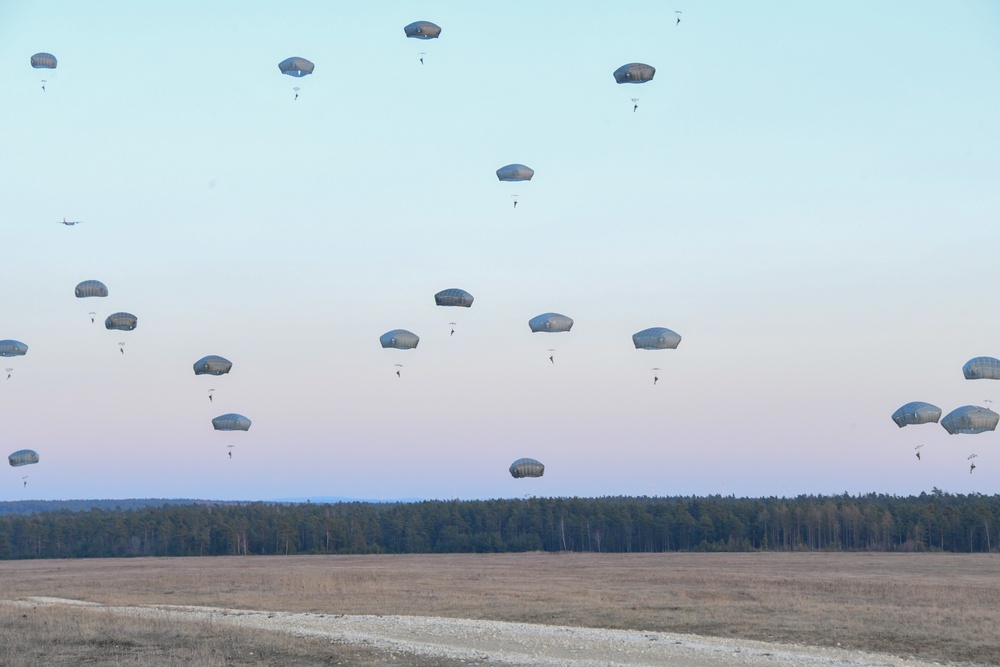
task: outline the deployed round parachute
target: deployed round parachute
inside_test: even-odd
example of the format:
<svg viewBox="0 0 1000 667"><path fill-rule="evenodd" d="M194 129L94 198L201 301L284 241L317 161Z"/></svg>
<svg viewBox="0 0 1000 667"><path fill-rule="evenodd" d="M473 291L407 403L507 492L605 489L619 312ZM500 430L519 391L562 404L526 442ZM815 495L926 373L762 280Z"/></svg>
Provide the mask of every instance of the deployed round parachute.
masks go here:
<svg viewBox="0 0 1000 667"><path fill-rule="evenodd" d="M28 346L22 342L11 339L0 340L0 357L24 356L28 350Z"/></svg>
<svg viewBox="0 0 1000 667"><path fill-rule="evenodd" d="M1000 414L979 406L966 405L954 410L940 420L941 426L947 430L949 434L975 434L994 430L1000 420Z"/></svg>
<svg viewBox="0 0 1000 667"><path fill-rule="evenodd" d="M383 348L408 349L412 349L416 348L419 342L419 338L416 334L404 329L396 329L387 332L380 337L380 343Z"/></svg>
<svg viewBox="0 0 1000 667"><path fill-rule="evenodd" d="M441 32L441 27L429 21L416 21L404 27L405 37L425 40L438 38Z"/></svg>
<svg viewBox="0 0 1000 667"><path fill-rule="evenodd" d="M110 315L106 318L105 323L106 329L111 330L115 330L130 331L135 329L137 325L137 317L131 313L123 312L118 312Z"/></svg>
<svg viewBox="0 0 1000 667"><path fill-rule="evenodd" d="M221 431L248 431L252 423L250 419L240 414L234 413L228 413L212 419L213 429Z"/></svg>
<svg viewBox="0 0 1000 667"><path fill-rule="evenodd" d="M644 83L652 80L655 73L655 68L649 65L641 63L630 63L620 67L614 71L613 75L617 83L621 84L626 83Z"/></svg>
<svg viewBox="0 0 1000 667"><path fill-rule="evenodd" d="M514 164L504 165L495 172L500 181L514 182L521 181L530 181L534 174L534 170L522 164Z"/></svg>
<svg viewBox="0 0 1000 667"><path fill-rule="evenodd" d="M963 367L963 374L966 379L987 379L1000 380L1000 360L992 357L987 357L983 356L974 358L967 361Z"/></svg>
<svg viewBox="0 0 1000 667"><path fill-rule="evenodd" d="M544 465L540 462L532 458L522 458L515 460L510 466L509 471L513 478L534 477L541 477L544 473Z"/></svg>
<svg viewBox="0 0 1000 667"><path fill-rule="evenodd" d="M942 411L939 407L926 402L918 401L914 401L906 404L897 409L892 415L892 419L900 428L910 425L917 425L929 423L937 423L941 417Z"/></svg>
<svg viewBox="0 0 1000 667"><path fill-rule="evenodd" d="M109 293L106 285L98 280L86 280L79 283L75 289L75 295L77 298L100 297L107 297Z"/></svg>
<svg viewBox="0 0 1000 667"><path fill-rule="evenodd" d="M30 61L32 67L38 69L55 69L57 66L57 60L55 56L49 53L44 52L40 52L31 56Z"/></svg>
<svg viewBox="0 0 1000 667"><path fill-rule="evenodd" d="M676 349L681 341L681 336L675 332L667 328L661 327L655 327L643 330L632 335L633 342L636 349L658 350L667 349Z"/></svg>
<svg viewBox="0 0 1000 667"><path fill-rule="evenodd" d="M37 464L39 461L39 455L36 451L28 449L16 451L10 454L8 458L10 466L14 467L18 467L26 465Z"/></svg>
<svg viewBox="0 0 1000 667"><path fill-rule="evenodd" d="M194 363L193 367L195 375L201 375L205 374L218 376L229 373L232 367L232 362L222 356L214 355L209 355L200 359Z"/></svg>
<svg viewBox="0 0 1000 667"><path fill-rule="evenodd" d="M435 294L435 301L437 306L471 307L474 297L468 292L464 290L456 288L450 288L441 291Z"/></svg>
<svg viewBox="0 0 1000 667"><path fill-rule="evenodd" d="M290 57L280 62L278 66L280 71L284 74L295 77L302 77L311 74L314 69L314 63L304 58L298 57Z"/></svg>
<svg viewBox="0 0 1000 667"><path fill-rule="evenodd" d="M528 323L532 332L569 332L573 326L574 322L571 318L557 313L545 313L532 318Z"/></svg>

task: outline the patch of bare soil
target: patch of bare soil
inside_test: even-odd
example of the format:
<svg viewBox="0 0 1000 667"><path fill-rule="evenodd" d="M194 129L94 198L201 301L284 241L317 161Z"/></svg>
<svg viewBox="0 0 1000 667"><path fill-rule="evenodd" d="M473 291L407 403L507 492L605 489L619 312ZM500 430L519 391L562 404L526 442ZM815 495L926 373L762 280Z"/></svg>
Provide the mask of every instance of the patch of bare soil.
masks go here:
<svg viewBox="0 0 1000 667"><path fill-rule="evenodd" d="M709 667L800 666L845 667L930 667L933 663L916 661L889 655L841 649L771 644L752 640L711 638L659 632L602 629L435 617L353 615L259 611L193 606L152 605L117 607L57 598L37 597L17 602L3 602L25 609L83 607L88 611L145 621L182 621L199 626L249 629L374 649L379 658L395 664L446 664L475 663L547 667L558 665L569 667L624 666Z"/></svg>

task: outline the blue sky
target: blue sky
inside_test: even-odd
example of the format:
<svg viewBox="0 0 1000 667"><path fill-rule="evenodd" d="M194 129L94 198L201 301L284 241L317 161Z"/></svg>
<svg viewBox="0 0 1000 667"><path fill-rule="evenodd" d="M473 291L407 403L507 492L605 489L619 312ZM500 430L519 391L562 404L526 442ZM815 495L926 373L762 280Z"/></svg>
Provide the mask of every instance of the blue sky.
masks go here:
<svg viewBox="0 0 1000 667"><path fill-rule="evenodd" d="M1000 482L999 435L950 436L937 425L897 429L889 415L904 402L924 399L945 409L1000 399L993 381L964 381L960 366L972 356L1000 356L1000 316L995 308L1000 170L1000 8L993 2L706 3L637 2L626 12L609 3L580 3L571 13L537 3L300 3L247 9L244 3L6 3L0 10L0 71L5 130L0 136L0 225L4 231L0 335L31 346L0 390L6 448L39 450L43 462L0 476L0 498L179 497L255 499L309 496L468 498L544 495L915 493L932 488L993 494ZM651 326L667 326L684 336L678 350L633 350L630 334ZM576 319L569 334L530 334L527 319L552 310ZM611 72L630 61L658 68L649 84L616 85ZM397 327L422 336L416 351L383 350L377 337ZM194 376L190 365L210 353L235 362L228 377ZM433 293L453 286L477 297L469 310L434 307ZM506 466L525 455L546 463L545 478L514 481ZM210 418L233 410L254 420L247 433L215 433ZM494 170L516 161L536 170L530 184L499 183ZM313 60L315 73L298 80L279 74L277 63L291 55ZM405 39L403 25L430 19L444 29L438 41ZM100 321L119 309L139 316L134 332L106 332ZM88 278L108 284L108 299L75 299L72 287ZM41 50L60 58L56 71L33 70L27 60Z"/></svg>

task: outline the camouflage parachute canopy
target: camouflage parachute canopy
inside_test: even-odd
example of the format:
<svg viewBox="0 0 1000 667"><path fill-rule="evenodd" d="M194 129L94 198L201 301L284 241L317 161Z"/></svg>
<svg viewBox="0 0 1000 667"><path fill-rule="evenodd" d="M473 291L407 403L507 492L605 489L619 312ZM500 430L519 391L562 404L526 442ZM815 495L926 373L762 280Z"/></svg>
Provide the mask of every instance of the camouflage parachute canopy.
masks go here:
<svg viewBox="0 0 1000 667"><path fill-rule="evenodd" d="M567 316L556 313L545 313L532 318L528 323L532 332L569 332L574 324L573 320Z"/></svg>
<svg viewBox="0 0 1000 667"><path fill-rule="evenodd" d="M30 61L32 68L55 69L57 66L57 60L55 56L49 53L43 52L39 52L31 56Z"/></svg>
<svg viewBox="0 0 1000 667"><path fill-rule="evenodd" d="M28 346L22 342L11 339L0 340L0 357L6 357L21 356L25 355L28 349Z"/></svg>
<svg viewBox="0 0 1000 667"><path fill-rule="evenodd" d="M937 423L941 417L942 411L939 407L926 402L918 401L914 401L906 404L897 409L892 415L892 419L900 428L910 425L917 425L929 423Z"/></svg>
<svg viewBox="0 0 1000 667"><path fill-rule="evenodd" d="M193 367L195 375L201 375L205 374L218 376L229 373L232 367L232 362L222 356L214 355L209 355L200 359L194 363Z"/></svg>
<svg viewBox="0 0 1000 667"><path fill-rule="evenodd" d="M228 413L212 419L213 429L221 431L248 431L252 423L250 419L240 414L234 413Z"/></svg>
<svg viewBox="0 0 1000 667"><path fill-rule="evenodd" d="M516 182L519 181L530 181L534 175L534 170L522 164L514 163L502 167L496 170L496 175L500 181Z"/></svg>
<svg viewBox="0 0 1000 667"><path fill-rule="evenodd" d="M532 458L522 458L515 460L510 466L509 471L513 478L534 477L541 477L544 473L544 465L538 461Z"/></svg>
<svg viewBox="0 0 1000 667"><path fill-rule="evenodd" d="M966 405L954 410L940 420L941 426L951 434L976 434L994 430L1000 420L1000 414L979 406Z"/></svg>
<svg viewBox="0 0 1000 667"><path fill-rule="evenodd" d="M474 297L468 292L464 290L456 288L450 288L441 291L435 294L435 301L437 306L471 307Z"/></svg>
<svg viewBox="0 0 1000 667"><path fill-rule="evenodd" d="M314 70L314 63L304 58L298 57L290 57L279 63L279 70L284 74L295 77L302 77L311 74Z"/></svg>
<svg viewBox="0 0 1000 667"><path fill-rule="evenodd" d="M981 356L971 359L964 364L963 369L963 374L966 379L987 379L1000 380L1000 360L992 357Z"/></svg>
<svg viewBox="0 0 1000 667"><path fill-rule="evenodd" d="M416 21L404 27L404 31L407 37L426 40L438 38L441 32L441 27L429 21Z"/></svg>
<svg viewBox="0 0 1000 667"><path fill-rule="evenodd" d="M86 280L79 283L75 289L75 295L77 298L100 297L107 297L109 293L106 285L100 281L96 280Z"/></svg>
<svg viewBox="0 0 1000 667"><path fill-rule="evenodd" d="M661 327L653 327L636 333L631 336L636 349L658 350L667 349L676 349L681 341L681 336L675 332L667 328Z"/></svg>
<svg viewBox="0 0 1000 667"><path fill-rule="evenodd" d="M118 312L110 315L106 318L105 323L106 329L111 330L115 330L130 331L135 329L137 325L137 317L131 313L123 312Z"/></svg>
<svg viewBox="0 0 1000 667"><path fill-rule="evenodd" d="M16 467L33 464L37 464L39 461L39 456L36 451L28 449L23 449L11 453L8 458L10 466Z"/></svg>
<svg viewBox="0 0 1000 667"><path fill-rule="evenodd" d="M396 329L387 332L380 336L380 343L383 348L408 349L412 349L416 348L419 342L419 338L416 334L404 329Z"/></svg>
<svg viewBox="0 0 1000 667"><path fill-rule="evenodd" d="M655 68L649 65L641 63L630 63L620 67L614 71L613 75L617 83L621 84L626 83L642 83L647 82L653 79L655 72Z"/></svg>

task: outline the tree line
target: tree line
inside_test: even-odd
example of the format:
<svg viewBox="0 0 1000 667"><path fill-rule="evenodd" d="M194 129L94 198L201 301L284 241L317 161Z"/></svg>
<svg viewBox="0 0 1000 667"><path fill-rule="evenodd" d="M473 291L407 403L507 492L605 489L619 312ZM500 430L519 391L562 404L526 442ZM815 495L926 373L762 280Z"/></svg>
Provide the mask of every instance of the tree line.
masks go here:
<svg viewBox="0 0 1000 667"><path fill-rule="evenodd" d="M67 509L0 516L0 559L170 556L568 551L613 552L810 550L986 552L1000 548L1000 496L948 494L937 489L917 496L900 497L879 494L828 496L803 495L795 498L659 497L543 498L385 503L350 502L320 503L165 504L159 507L97 508L75 512Z"/></svg>
<svg viewBox="0 0 1000 667"><path fill-rule="evenodd" d="M214 501L194 499L137 498L131 499L80 499L58 500L34 500L0 501L0 516L10 514L31 514L65 509L73 511L83 511L95 509L107 509L120 510L137 509L147 507L161 507L165 505L188 504L246 504L233 501Z"/></svg>

